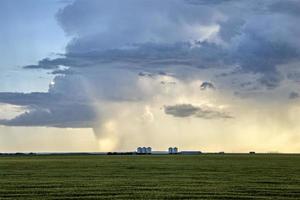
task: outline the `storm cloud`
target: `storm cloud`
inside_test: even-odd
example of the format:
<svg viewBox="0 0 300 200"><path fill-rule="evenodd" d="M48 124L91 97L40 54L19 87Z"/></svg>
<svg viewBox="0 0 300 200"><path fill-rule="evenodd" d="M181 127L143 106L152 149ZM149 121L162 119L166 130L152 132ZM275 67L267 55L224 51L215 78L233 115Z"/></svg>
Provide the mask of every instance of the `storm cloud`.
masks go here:
<svg viewBox="0 0 300 200"><path fill-rule="evenodd" d="M223 118L224 119L233 118L233 117L226 113L215 110L209 109L210 108L202 109L201 107L195 106L191 104L177 104L179 105L175 105L165 106L164 108L165 112L167 115L171 115L175 117L185 118L186 117L194 117L206 119L219 119Z"/></svg>
<svg viewBox="0 0 300 200"><path fill-rule="evenodd" d="M55 58L44 58L36 64L24 66L26 70L46 69L57 75L47 93L0 93L0 102L10 104L24 106L29 110L14 119L0 121L3 125L22 126L93 127L97 120L113 115L109 110L101 109L95 110L95 106L106 108L106 103L113 104L133 102L149 104L160 99L160 106L167 105L169 98L178 96L182 93L191 90L189 96L197 96L197 100L203 99L189 87L193 87L194 83L204 89L213 88L217 85L221 96L236 92L240 92L255 99L260 94L279 88L289 74L289 70L279 70L280 66L288 65L293 62L300 62L300 30L296 13L299 1L289 1L285 4L281 1L245 1L223 0L205 1L183 0L158 0L148 1L132 0L120 1L76 0L61 9L56 16L58 22L67 35L72 38L66 47L65 53L59 55ZM190 116L201 119L232 118L227 114L216 110L204 109L193 105L184 97L185 103L175 102L175 106L165 106L165 113L177 117L186 117ZM251 86L251 93L240 87L244 82ZM220 72L229 76L220 77L215 75ZM208 82L202 80L212 80L213 84ZM177 84L160 84L169 82Z"/></svg>
<svg viewBox="0 0 300 200"><path fill-rule="evenodd" d="M36 65L30 65L25 68L35 68L54 69L61 65L73 67L86 67L92 65L102 65L103 63L120 62L133 64L132 68L138 67L161 68L172 65L187 65L197 68L226 68L234 65L239 67L241 73L253 73L261 77L256 82L269 89L273 89L279 86L284 78L278 70L278 65L286 64L290 62L299 61L299 52L300 42L298 37L300 30L296 25L298 21L291 8L296 9L299 4L299 1L262 1L245 2L235 1L195 1L173 0L147 2L134 0L122 1L98 1L92 0L88 2L78 0L59 11L57 15L58 21L67 34L73 37L66 49L66 53L63 57L54 59L43 59Z"/></svg>

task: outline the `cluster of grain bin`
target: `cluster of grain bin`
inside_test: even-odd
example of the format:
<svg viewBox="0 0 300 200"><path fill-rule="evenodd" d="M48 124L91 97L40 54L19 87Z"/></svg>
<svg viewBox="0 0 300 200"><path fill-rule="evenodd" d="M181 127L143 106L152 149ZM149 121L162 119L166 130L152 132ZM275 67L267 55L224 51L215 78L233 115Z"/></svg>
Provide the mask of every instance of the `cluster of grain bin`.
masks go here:
<svg viewBox="0 0 300 200"><path fill-rule="evenodd" d="M152 152L152 148L150 147L138 147L137 150L137 154L151 154Z"/></svg>
<svg viewBox="0 0 300 200"><path fill-rule="evenodd" d="M152 148L150 147L138 147L135 153L138 154L143 154L141 155L150 154L157 154L155 155L160 154L162 155L167 154L172 154L172 155L176 154L191 155L195 155L203 153L200 151L181 151L180 153L177 147L170 147L169 146L168 151L153 151L152 153Z"/></svg>
<svg viewBox="0 0 300 200"><path fill-rule="evenodd" d="M169 147L168 152L170 154L178 154L178 148L176 147Z"/></svg>

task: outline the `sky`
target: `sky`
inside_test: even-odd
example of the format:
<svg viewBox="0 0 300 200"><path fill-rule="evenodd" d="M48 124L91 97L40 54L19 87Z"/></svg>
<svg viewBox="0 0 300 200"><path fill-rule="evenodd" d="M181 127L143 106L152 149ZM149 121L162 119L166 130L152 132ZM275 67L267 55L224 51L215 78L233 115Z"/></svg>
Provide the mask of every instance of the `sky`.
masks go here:
<svg viewBox="0 0 300 200"><path fill-rule="evenodd" d="M206 152L224 151L229 152L300 152L300 125L298 117L300 113L300 38L300 28L298 24L300 14L300 0L255 0L251 1L229 0L102 0L47 0L43 1L33 0L0 0L0 135L0 152L68 152L131 151L140 146L150 146L154 149L165 150L170 146L176 146L185 150L200 150Z"/></svg>

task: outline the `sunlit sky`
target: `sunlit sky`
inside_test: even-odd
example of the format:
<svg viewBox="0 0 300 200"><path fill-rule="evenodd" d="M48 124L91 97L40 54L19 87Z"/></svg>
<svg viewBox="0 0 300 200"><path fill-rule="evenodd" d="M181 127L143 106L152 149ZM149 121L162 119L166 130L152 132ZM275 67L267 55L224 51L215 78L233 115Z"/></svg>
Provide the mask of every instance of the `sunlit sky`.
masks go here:
<svg viewBox="0 0 300 200"><path fill-rule="evenodd" d="M213 152L221 151L230 152L300 152L300 95L300 28L298 24L300 16L300 0L256 0L250 1L228 0L144 0L72 0L68 1L58 0L0 0L0 152L85 152L108 151L133 151L139 146L150 146L157 150L165 150L170 146L176 146L180 149Z"/></svg>

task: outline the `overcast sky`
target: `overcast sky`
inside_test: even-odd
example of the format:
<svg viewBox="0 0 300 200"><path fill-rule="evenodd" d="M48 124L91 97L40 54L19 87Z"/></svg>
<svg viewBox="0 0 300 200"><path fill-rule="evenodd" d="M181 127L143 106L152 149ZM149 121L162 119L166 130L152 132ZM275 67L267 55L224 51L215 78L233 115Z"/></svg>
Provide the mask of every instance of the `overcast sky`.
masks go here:
<svg viewBox="0 0 300 200"><path fill-rule="evenodd" d="M300 125L298 117L300 113L299 97L300 67L300 29L299 24L300 0L257 0L249 1L227 0L102 0L75 0L71 1L55 0L40 1L36 0L0 0L0 70L0 151L96 151L133 150L138 146L151 146L157 149L165 149L170 146L177 146L181 149L195 149L207 151L245 152L249 151L272 152L300 152Z"/></svg>

